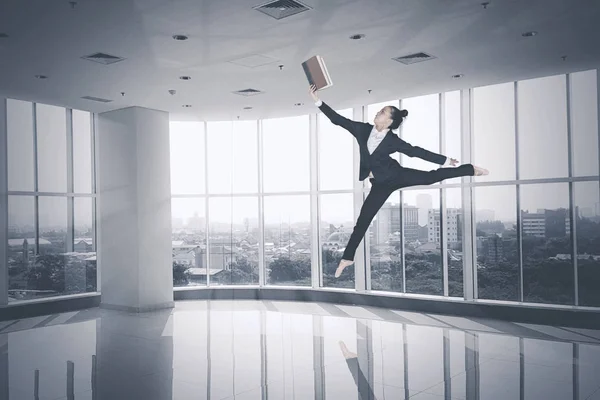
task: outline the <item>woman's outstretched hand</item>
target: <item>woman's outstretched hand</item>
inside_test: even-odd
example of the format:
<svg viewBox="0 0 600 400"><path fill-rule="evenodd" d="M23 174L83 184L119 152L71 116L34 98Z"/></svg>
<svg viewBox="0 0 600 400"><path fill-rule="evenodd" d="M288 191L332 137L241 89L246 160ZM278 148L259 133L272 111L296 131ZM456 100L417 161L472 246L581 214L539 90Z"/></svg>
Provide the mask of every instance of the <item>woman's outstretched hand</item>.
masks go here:
<svg viewBox="0 0 600 400"><path fill-rule="evenodd" d="M315 85L311 85L309 88L309 92L315 103L319 101L319 98L316 93L317 89Z"/></svg>

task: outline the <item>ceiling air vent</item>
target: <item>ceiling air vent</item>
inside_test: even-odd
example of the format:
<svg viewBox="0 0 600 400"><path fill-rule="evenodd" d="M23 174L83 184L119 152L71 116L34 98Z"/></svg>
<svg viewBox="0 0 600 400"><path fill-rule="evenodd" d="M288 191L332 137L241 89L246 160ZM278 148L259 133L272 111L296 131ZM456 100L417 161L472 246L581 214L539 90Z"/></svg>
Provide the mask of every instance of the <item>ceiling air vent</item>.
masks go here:
<svg viewBox="0 0 600 400"><path fill-rule="evenodd" d="M293 0L276 0L274 1L270 1L264 4L257 6L253 7L253 9L257 10L278 20L297 14L301 13L305 11L311 10L311 8L297 1Z"/></svg>
<svg viewBox="0 0 600 400"><path fill-rule="evenodd" d="M111 100L106 99L90 96L85 96L81 98L83 99L97 102L108 103L113 101Z"/></svg>
<svg viewBox="0 0 600 400"><path fill-rule="evenodd" d="M246 89L233 92L235 94L243 96L251 96L260 94L264 93L259 90L248 88L250 89Z"/></svg>
<svg viewBox="0 0 600 400"><path fill-rule="evenodd" d="M426 61L437 58L433 56L423 52L418 52L420 53L416 53L404 56L393 58L393 60L397 61L406 65L413 64L420 62Z"/></svg>
<svg viewBox="0 0 600 400"><path fill-rule="evenodd" d="M98 52L100 53L96 53L86 56L82 57L83 59L103 64L107 65L116 63L121 61L125 59L120 57Z"/></svg>

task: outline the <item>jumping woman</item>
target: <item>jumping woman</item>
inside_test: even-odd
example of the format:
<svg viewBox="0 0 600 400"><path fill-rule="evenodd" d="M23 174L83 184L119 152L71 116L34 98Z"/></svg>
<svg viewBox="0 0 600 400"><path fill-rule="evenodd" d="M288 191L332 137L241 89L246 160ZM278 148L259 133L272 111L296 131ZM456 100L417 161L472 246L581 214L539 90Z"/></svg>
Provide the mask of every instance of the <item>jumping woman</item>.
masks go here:
<svg viewBox="0 0 600 400"><path fill-rule="evenodd" d="M372 124L353 121L341 116L319 99L316 93L316 87L312 84L309 91L317 106L332 123L349 131L356 139L359 145L360 159L359 180L362 181L368 177L372 185L371 189L362 207L357 221L338 267L335 273L335 278L339 277L345 268L353 264L355 253L371 222L388 197L396 190L407 187L421 185L430 185L448 179L465 176L479 176L489 174L487 170L466 163L455 168L439 168L435 170L425 171L402 167L397 161L389 156L394 153L399 152L411 157L416 157L443 166L456 166L459 161L454 159L411 145L392 132L398 128L408 114L408 110L400 110L393 106L383 107L376 115Z"/></svg>

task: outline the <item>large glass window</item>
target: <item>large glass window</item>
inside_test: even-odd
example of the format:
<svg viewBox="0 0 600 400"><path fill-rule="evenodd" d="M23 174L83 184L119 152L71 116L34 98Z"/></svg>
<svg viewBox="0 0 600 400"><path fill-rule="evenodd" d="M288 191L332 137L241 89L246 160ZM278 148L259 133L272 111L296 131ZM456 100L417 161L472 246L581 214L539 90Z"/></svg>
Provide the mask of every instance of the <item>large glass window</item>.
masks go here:
<svg viewBox="0 0 600 400"><path fill-rule="evenodd" d="M409 114L402 125L401 135L402 139L414 146L420 147L434 153L440 153L440 102L438 94L435 94L402 100L402 108L407 110ZM418 158L412 158L405 155L401 155L402 164L404 167L428 171L441 166Z"/></svg>
<svg viewBox="0 0 600 400"><path fill-rule="evenodd" d="M96 199L89 197L74 197L73 252L67 256L70 258L71 268L78 273L73 275L77 277L78 281L76 282L78 291L94 292L97 288L97 273L95 232L94 219L94 209L93 204ZM85 279L83 279L82 272L85 272Z"/></svg>
<svg viewBox="0 0 600 400"><path fill-rule="evenodd" d="M258 197L214 197L209 199L209 236L208 267L210 271L210 284L221 285L237 285L258 284Z"/></svg>
<svg viewBox="0 0 600 400"><path fill-rule="evenodd" d="M9 301L28 299L35 296L30 290L30 284L35 285L35 279L30 279L32 268L35 262L37 252L36 248L35 209L35 197L31 196L9 196L8 201L8 261Z"/></svg>
<svg viewBox="0 0 600 400"><path fill-rule="evenodd" d="M333 125L325 115L320 112L318 121L319 123L318 140L319 146L319 190L333 190L352 189L354 181L353 177L354 165L353 149L354 137L347 131L339 126ZM352 119L352 109L347 109L338 112L341 116Z"/></svg>
<svg viewBox="0 0 600 400"><path fill-rule="evenodd" d="M473 189L474 206L476 229L474 244L476 248L478 298L494 300L519 301L520 297L519 289L520 285L519 248L517 229L516 186L493 186L491 187L477 187Z"/></svg>
<svg viewBox="0 0 600 400"><path fill-rule="evenodd" d="M476 88L472 91L473 95L473 138L472 142L473 148L473 164L488 169L491 173L487 176L475 177L474 180L479 182L509 180L514 180L516 176L515 129L515 112L514 83L506 83L497 85Z"/></svg>
<svg viewBox="0 0 600 400"><path fill-rule="evenodd" d="M463 245L463 240L464 236L463 229L463 223L466 216L462 207L462 194L460 188L445 189L446 207L446 217L444 233L447 245L446 254L448 269L448 294L452 297L464 297L463 282L463 258L464 254Z"/></svg>
<svg viewBox="0 0 600 400"><path fill-rule="evenodd" d="M212 194L245 193L258 193L258 156L257 121L237 121L235 122L211 122L207 123L208 145L209 151L207 152L208 162L208 191Z"/></svg>
<svg viewBox="0 0 600 400"><path fill-rule="evenodd" d="M578 182L573 184L576 216L576 230L578 277L579 289L579 304L583 306L600 306L600 292L597 285L600 281L600 195L598 182Z"/></svg>
<svg viewBox="0 0 600 400"><path fill-rule="evenodd" d="M599 170L598 143L598 119L597 70L593 70L571 74L571 136L572 140L573 172L573 176L580 176L597 175Z"/></svg>
<svg viewBox="0 0 600 400"><path fill-rule="evenodd" d="M91 113L77 110L73 110L72 116L73 132L73 167L74 193L92 193L92 141L91 118Z"/></svg>
<svg viewBox="0 0 600 400"><path fill-rule="evenodd" d="M415 207L406 206L401 208L400 199L400 192L396 191L389 197L376 216L367 233L370 239L371 286L372 290L378 290L398 292L403 291L402 246L402 238L401 213L404 212L404 221L405 227L409 227L408 235L413 237L417 221L417 211Z"/></svg>
<svg viewBox="0 0 600 400"><path fill-rule="evenodd" d="M403 190L403 202L406 207L416 208L416 224L414 219L404 219L404 241L406 280L406 293L437 295L443 295L443 277L441 253L440 228L440 194L439 190L426 189L428 190Z"/></svg>
<svg viewBox="0 0 600 400"><path fill-rule="evenodd" d="M262 124L263 134L263 152L264 192L271 192L308 191L310 178L309 167L309 116L264 120Z"/></svg>
<svg viewBox="0 0 600 400"><path fill-rule="evenodd" d="M170 122L171 180L171 190L173 194L201 194L205 193L205 148L204 123L200 122Z"/></svg>
<svg viewBox="0 0 600 400"><path fill-rule="evenodd" d="M67 193L67 128L66 111L64 108L47 105L39 104L36 107L36 113L38 169L38 190L41 192L54 192Z"/></svg>
<svg viewBox="0 0 600 400"><path fill-rule="evenodd" d="M310 199L308 195L287 195L285 196L265 196L264 201L264 234L265 246L264 250L266 270L266 280L269 285L311 286L311 234L310 211Z"/></svg>
<svg viewBox="0 0 600 400"><path fill-rule="evenodd" d="M518 103L519 157L520 179L558 178L568 176L568 164L566 79L564 75L535 79L519 82L517 88Z"/></svg>
<svg viewBox="0 0 600 400"><path fill-rule="evenodd" d="M536 302L560 304L574 304L574 283L573 262L570 255L572 246L571 242L568 183L546 184L524 185L520 188L521 206L522 236L523 258L523 297L525 302Z"/></svg>
<svg viewBox="0 0 600 400"><path fill-rule="evenodd" d="M217 269L212 269L207 265L206 232L206 217L205 206L206 200L202 198L175 198L171 200L172 212L172 230L173 266L173 286L207 285L207 276L212 273L217 273Z"/></svg>
<svg viewBox="0 0 600 400"><path fill-rule="evenodd" d="M28 102L7 99L7 145L8 167L8 190L13 191L34 191L34 134L33 111L33 104Z"/></svg>
<svg viewBox="0 0 600 400"><path fill-rule="evenodd" d="M7 100L8 182L9 195L8 204L8 264L9 302L97 291L97 278L94 212L95 199L92 193L92 129L90 113L76 110L72 111L73 118L69 120L67 110L59 107L13 100ZM73 129L72 171L67 171L68 158L71 154L67 147L69 132ZM78 196L69 195L67 182L72 180ZM38 179L35 183L36 165Z"/></svg>
<svg viewBox="0 0 600 400"><path fill-rule="evenodd" d="M444 124L445 128L444 135L445 138L442 155L459 160L460 164L466 163L462 154L461 115L461 100L460 91L453 91L445 94L444 111ZM443 181L443 183L460 183L462 178L454 178Z"/></svg>
<svg viewBox="0 0 600 400"><path fill-rule="evenodd" d="M320 196L320 237L323 286L328 287L355 288L355 273L354 264L346 268L338 279L334 277L335 271L340 261L354 227L353 194L350 193L346 194L329 194Z"/></svg>

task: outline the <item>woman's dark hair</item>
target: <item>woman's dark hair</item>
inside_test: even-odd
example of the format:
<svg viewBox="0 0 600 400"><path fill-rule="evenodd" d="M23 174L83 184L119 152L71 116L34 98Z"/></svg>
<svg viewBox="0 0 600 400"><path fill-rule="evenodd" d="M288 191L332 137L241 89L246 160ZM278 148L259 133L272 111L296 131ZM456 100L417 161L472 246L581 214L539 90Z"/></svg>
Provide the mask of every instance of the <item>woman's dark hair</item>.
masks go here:
<svg viewBox="0 0 600 400"><path fill-rule="evenodd" d="M394 130L398 129L404 118L408 115L408 111L406 110L401 110L396 107L390 105L392 122L388 128Z"/></svg>

